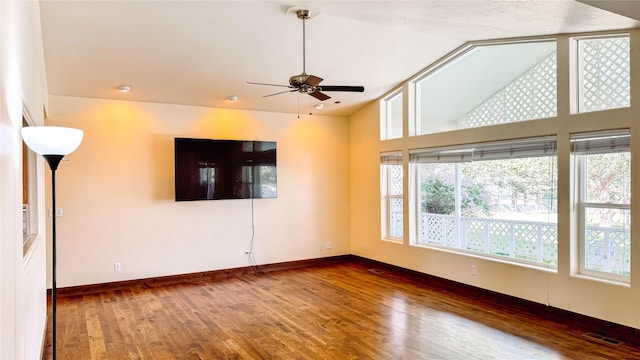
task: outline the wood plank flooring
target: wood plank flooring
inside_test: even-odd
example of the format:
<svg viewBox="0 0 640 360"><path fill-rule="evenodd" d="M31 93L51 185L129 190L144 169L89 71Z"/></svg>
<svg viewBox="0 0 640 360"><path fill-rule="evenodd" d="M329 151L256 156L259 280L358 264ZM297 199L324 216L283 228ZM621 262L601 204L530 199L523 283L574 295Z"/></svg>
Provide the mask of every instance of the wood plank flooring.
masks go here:
<svg viewBox="0 0 640 360"><path fill-rule="evenodd" d="M153 286L138 285L81 295L58 296L57 359L405 359L639 359L640 348L627 344L614 345L585 336L586 329L555 321L429 286L394 271L373 271L364 263L341 262L324 266L244 275L222 279L202 279L186 282ZM44 358L51 359L50 333L48 332Z"/></svg>

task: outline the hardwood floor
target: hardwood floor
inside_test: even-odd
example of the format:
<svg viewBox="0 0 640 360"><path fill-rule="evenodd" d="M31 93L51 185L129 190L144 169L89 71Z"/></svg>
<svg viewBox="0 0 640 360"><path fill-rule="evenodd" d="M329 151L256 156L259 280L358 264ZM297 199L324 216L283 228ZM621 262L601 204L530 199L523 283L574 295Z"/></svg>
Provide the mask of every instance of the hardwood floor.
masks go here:
<svg viewBox="0 0 640 360"><path fill-rule="evenodd" d="M58 295L57 359L365 359L639 359L640 347L627 344L613 345L584 335L590 330L567 323L559 322L495 303L434 287L392 270L374 270L365 263L344 261L324 266L245 275L216 279L203 277L180 283L134 285L78 295ZM44 359L51 359L50 333L48 333Z"/></svg>

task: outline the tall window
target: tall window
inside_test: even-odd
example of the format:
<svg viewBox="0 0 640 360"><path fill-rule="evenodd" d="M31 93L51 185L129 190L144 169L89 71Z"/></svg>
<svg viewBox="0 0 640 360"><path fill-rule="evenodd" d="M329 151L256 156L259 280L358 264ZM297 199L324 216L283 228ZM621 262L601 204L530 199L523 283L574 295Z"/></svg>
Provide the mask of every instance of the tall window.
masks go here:
<svg viewBox="0 0 640 360"><path fill-rule="evenodd" d="M628 130L573 134L571 138L572 144L572 152L574 157L576 186L578 190L577 202L580 244L580 270L583 274L619 280L627 281L630 274L630 260L631 256L630 241L630 153L629 149L630 139Z"/></svg>
<svg viewBox="0 0 640 360"><path fill-rule="evenodd" d="M464 252L481 253L488 257L509 258L514 261L549 266L557 265L556 137L544 137L442 148L414 150L410 152L410 165L416 186L414 195L418 222L417 233L412 238L411 244L452 249Z"/></svg>
<svg viewBox="0 0 640 360"><path fill-rule="evenodd" d="M396 152L391 153L383 153L381 156L381 209L382 238L387 240L398 241L402 241L403 237L403 176L402 153Z"/></svg>
<svg viewBox="0 0 640 360"><path fill-rule="evenodd" d="M470 128L553 117L557 115L557 81L556 40L551 40L540 41L478 45L467 48L435 69L431 69L415 81L415 135L420 135L466 128Z"/></svg>
<svg viewBox="0 0 640 360"><path fill-rule="evenodd" d="M628 35L622 36L614 36L594 38L582 38L576 39L577 51L578 112L586 112L626 107L630 107L630 44Z"/></svg>
<svg viewBox="0 0 640 360"><path fill-rule="evenodd" d="M381 100L380 106L381 108L381 140L400 138L403 136L403 92L400 90Z"/></svg>

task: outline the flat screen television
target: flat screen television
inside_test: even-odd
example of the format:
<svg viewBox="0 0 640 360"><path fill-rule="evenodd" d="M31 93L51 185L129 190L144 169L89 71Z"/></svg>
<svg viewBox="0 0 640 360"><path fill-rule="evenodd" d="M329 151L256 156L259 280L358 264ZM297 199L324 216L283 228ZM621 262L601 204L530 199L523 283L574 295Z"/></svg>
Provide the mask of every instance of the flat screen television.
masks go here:
<svg viewBox="0 0 640 360"><path fill-rule="evenodd" d="M276 142L271 141L215 140L213 139L175 138L175 201L236 199L261 198L276 198L277 192Z"/></svg>

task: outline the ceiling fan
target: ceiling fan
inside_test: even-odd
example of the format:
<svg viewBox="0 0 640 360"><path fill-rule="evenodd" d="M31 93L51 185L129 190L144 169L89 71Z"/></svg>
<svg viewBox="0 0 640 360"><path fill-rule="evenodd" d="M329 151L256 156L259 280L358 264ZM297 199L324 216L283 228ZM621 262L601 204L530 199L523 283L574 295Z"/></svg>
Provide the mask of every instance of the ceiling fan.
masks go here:
<svg viewBox="0 0 640 360"><path fill-rule="evenodd" d="M289 78L289 85L270 84L266 83L248 82L249 84L286 87L290 90L287 90L263 96L263 97L267 97L290 92L296 92L305 93L321 101L322 101L332 98L323 92L337 91L342 92L364 92L364 86L332 86L326 85L322 86L318 85L324 80L322 78L312 75L306 74L306 36L305 21L310 18L310 11L302 9L296 11L297 17L303 21L303 69L302 73L298 75L294 75Z"/></svg>

